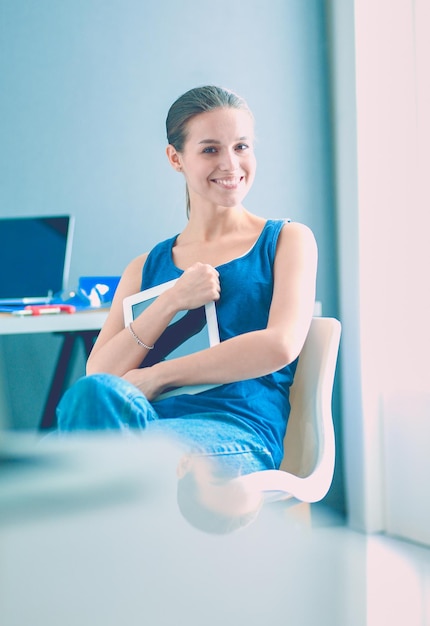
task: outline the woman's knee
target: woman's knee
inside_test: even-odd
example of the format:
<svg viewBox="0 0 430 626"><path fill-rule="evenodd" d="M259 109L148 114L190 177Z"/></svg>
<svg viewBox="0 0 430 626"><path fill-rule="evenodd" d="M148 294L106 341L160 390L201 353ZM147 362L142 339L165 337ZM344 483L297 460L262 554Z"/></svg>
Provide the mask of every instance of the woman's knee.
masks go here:
<svg viewBox="0 0 430 626"><path fill-rule="evenodd" d="M65 393L57 409L57 421L59 430L94 430L140 428L144 428L148 420L156 419L157 415L150 404L138 388L121 378L110 374L101 373L87 376L80 379Z"/></svg>
<svg viewBox="0 0 430 626"><path fill-rule="evenodd" d="M59 430L87 430L102 427L98 422L98 416L103 414L103 408L109 396L110 384L109 375L101 374L96 374L78 379L64 394L57 408L57 424Z"/></svg>

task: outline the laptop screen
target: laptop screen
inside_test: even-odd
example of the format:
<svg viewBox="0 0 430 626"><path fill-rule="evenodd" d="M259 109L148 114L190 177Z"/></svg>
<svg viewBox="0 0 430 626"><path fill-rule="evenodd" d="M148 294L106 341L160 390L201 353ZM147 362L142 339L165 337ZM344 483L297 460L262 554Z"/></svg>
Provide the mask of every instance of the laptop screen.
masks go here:
<svg viewBox="0 0 430 626"><path fill-rule="evenodd" d="M38 217L0 218L0 302L5 303L13 300L24 299L45 299L62 290L67 286L70 262L73 232L73 218L69 216L44 216Z"/></svg>

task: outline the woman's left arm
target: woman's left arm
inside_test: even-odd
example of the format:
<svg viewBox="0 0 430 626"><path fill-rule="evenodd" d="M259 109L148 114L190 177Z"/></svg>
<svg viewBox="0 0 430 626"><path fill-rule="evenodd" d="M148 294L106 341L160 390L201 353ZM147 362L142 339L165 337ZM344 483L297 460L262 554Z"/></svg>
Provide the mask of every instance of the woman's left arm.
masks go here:
<svg viewBox="0 0 430 626"><path fill-rule="evenodd" d="M287 223L283 227L279 237L274 265L274 289L267 328L237 336L206 350L173 360L162 362L151 367L128 372L124 377L141 389L148 399L154 399L165 389L172 386L182 386L207 383L223 384L262 376L275 371L294 361L300 352L308 332L314 308L317 264L317 248L314 236L308 227L297 223Z"/></svg>

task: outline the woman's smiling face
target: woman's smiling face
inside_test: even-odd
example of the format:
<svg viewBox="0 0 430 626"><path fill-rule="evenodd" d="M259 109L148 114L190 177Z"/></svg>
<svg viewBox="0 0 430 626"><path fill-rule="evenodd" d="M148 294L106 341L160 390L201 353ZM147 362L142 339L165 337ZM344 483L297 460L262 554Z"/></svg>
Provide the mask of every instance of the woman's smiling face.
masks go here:
<svg viewBox="0 0 430 626"><path fill-rule="evenodd" d="M245 110L230 108L218 108L212 111L198 114L189 121L186 128L187 134L183 151L178 154L171 145L169 158L173 165L184 174L187 183L191 205L204 203L215 206L230 207L240 206L253 182L256 169L256 163L253 146L254 138L254 126L252 116Z"/></svg>

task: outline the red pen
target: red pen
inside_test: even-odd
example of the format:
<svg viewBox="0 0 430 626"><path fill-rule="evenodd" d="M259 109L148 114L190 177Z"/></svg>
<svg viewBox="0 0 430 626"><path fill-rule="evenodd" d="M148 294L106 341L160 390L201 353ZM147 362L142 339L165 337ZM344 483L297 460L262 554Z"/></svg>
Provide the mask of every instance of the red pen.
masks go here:
<svg viewBox="0 0 430 626"><path fill-rule="evenodd" d="M75 312L76 310L75 306L71 305L59 304L55 304L51 305L26 305L24 310L31 312L29 314L36 316L46 314L66 313L71 314Z"/></svg>

